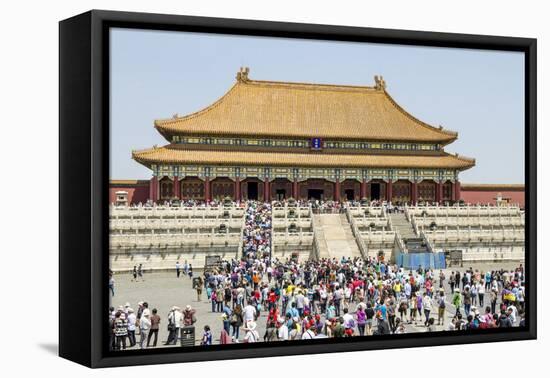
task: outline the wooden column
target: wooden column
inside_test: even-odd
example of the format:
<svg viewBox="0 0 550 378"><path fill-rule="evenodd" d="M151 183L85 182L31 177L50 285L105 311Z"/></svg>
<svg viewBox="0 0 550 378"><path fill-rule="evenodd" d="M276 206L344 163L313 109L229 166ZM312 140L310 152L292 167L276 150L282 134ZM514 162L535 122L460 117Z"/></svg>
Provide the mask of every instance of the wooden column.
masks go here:
<svg viewBox="0 0 550 378"><path fill-rule="evenodd" d="M210 185L210 179L207 175L207 177L205 177L204 185L205 201L207 202L211 200Z"/></svg>
<svg viewBox="0 0 550 378"><path fill-rule="evenodd" d="M241 199L241 190L240 179L241 178L237 177L235 179L235 190L234 188L235 193L234 197L236 201L240 201Z"/></svg>
<svg viewBox="0 0 550 378"><path fill-rule="evenodd" d="M270 200L270 183L268 178L265 178L264 181L264 202L269 202Z"/></svg>
<svg viewBox="0 0 550 378"><path fill-rule="evenodd" d="M386 185L386 201L391 202L392 202L392 188L393 184L392 180L389 180Z"/></svg>
<svg viewBox="0 0 550 378"><path fill-rule="evenodd" d="M455 201L455 195L456 193L455 188L455 184L453 181L451 184L451 188L450 199L451 201Z"/></svg>
<svg viewBox="0 0 550 378"><path fill-rule="evenodd" d="M371 197L371 189L370 182L366 182L366 186L365 191L366 192L365 197L369 199L370 201Z"/></svg>
<svg viewBox="0 0 550 378"><path fill-rule="evenodd" d="M456 201L460 201L461 197L461 185L460 181L456 180L454 186L454 200Z"/></svg>
<svg viewBox="0 0 550 378"><path fill-rule="evenodd" d="M443 183L439 182L436 182L436 194L435 198L436 202L441 203L443 198Z"/></svg>
<svg viewBox="0 0 550 378"><path fill-rule="evenodd" d="M363 179L360 184L360 199L366 198L367 196L367 184L365 179Z"/></svg>
<svg viewBox="0 0 550 378"><path fill-rule="evenodd" d="M339 179L336 179L335 184L334 197L334 201L335 201L339 202L340 200L341 195L340 194L340 189L341 185Z"/></svg>
<svg viewBox="0 0 550 378"><path fill-rule="evenodd" d="M292 195L295 200L298 200L299 195L298 190L298 180L295 178L293 182L292 191Z"/></svg>
<svg viewBox="0 0 550 378"><path fill-rule="evenodd" d="M154 202L156 202L158 199L158 180L157 176L153 176L150 181L149 195L149 199Z"/></svg>
<svg viewBox="0 0 550 378"><path fill-rule="evenodd" d="M173 191L173 196L178 199L180 199L180 183L179 178L178 176L174 176Z"/></svg>
<svg viewBox="0 0 550 378"><path fill-rule="evenodd" d="M416 181L412 181L414 182L411 182L411 199L412 205L415 205L418 201L418 184Z"/></svg>

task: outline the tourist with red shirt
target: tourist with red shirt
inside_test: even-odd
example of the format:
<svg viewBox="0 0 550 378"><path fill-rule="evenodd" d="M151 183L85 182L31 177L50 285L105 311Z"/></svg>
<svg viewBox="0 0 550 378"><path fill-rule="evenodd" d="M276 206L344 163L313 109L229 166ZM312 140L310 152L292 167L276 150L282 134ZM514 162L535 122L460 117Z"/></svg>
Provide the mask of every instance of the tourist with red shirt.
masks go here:
<svg viewBox="0 0 550 378"><path fill-rule="evenodd" d="M276 305L277 300L277 296L275 292L275 288L272 287L268 295L268 305L269 310L273 309Z"/></svg>

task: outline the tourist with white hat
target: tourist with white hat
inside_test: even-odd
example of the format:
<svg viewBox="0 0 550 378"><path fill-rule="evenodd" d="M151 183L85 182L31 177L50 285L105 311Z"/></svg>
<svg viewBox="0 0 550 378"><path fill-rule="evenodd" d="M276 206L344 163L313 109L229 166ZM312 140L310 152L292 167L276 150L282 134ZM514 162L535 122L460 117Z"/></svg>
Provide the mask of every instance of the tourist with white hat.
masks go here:
<svg viewBox="0 0 550 378"><path fill-rule="evenodd" d="M288 340L289 336L289 330L287 324L287 323L283 317L279 316L277 320L277 327L278 331L277 336L278 334L278 339L284 341Z"/></svg>
<svg viewBox="0 0 550 378"><path fill-rule="evenodd" d="M130 343L130 347L132 347L136 345L136 340L135 336L136 326L137 317L132 308L128 308L127 310L128 314L127 316L128 332L128 338Z"/></svg>
<svg viewBox="0 0 550 378"><path fill-rule="evenodd" d="M151 326L150 316L148 312L147 313L143 313L139 323L140 331L140 339L139 343L140 349L143 349L147 347L147 344L149 333Z"/></svg>
<svg viewBox="0 0 550 378"><path fill-rule="evenodd" d="M258 333L256 330L257 325L255 321L250 321L246 323L247 324L243 328L246 332L244 339L244 342L249 343L251 343L258 342L260 338Z"/></svg>
<svg viewBox="0 0 550 378"><path fill-rule="evenodd" d="M181 327L182 315L179 306L173 306L167 317L168 321L167 329L169 333L168 338L164 345L175 345L177 341L177 336Z"/></svg>

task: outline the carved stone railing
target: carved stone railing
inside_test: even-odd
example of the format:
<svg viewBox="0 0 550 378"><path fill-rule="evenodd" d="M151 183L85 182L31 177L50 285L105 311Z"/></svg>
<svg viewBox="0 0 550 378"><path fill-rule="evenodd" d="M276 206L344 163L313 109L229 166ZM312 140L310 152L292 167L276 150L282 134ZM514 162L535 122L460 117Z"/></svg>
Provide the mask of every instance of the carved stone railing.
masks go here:
<svg viewBox="0 0 550 378"><path fill-rule="evenodd" d="M114 234L110 235L110 250L124 249L161 249L176 248L188 246L200 246L205 247L217 245L233 246L237 247L240 243L242 236L237 233L207 233L203 234L191 233L186 234L182 233L174 234Z"/></svg>
<svg viewBox="0 0 550 378"><path fill-rule="evenodd" d="M127 219L149 217L161 218L166 217L172 218L177 217L181 219L185 219L224 218L226 214L231 218L238 218L244 214L245 207L234 205L228 206L219 205L213 206L205 206L203 205L195 206L117 206L111 205L109 209L111 218L119 217L123 217Z"/></svg>
<svg viewBox="0 0 550 378"><path fill-rule="evenodd" d="M319 260L321 252L320 251L320 246L319 241L315 232L313 232L313 256L311 256L313 260Z"/></svg>
<svg viewBox="0 0 550 378"><path fill-rule="evenodd" d="M408 253L408 250L404 243L402 238L398 231L395 231L395 242L399 249L401 253Z"/></svg>
<svg viewBox="0 0 550 378"><path fill-rule="evenodd" d="M405 211L407 218L414 216L422 216L435 217L440 216L447 217L462 216L460 217L468 216L472 217L479 216L493 217L504 216L520 216L521 212L520 207L516 205L504 206L482 205L468 205L464 206L406 206Z"/></svg>
<svg viewBox="0 0 550 378"><path fill-rule="evenodd" d="M350 209L346 207L345 212L346 210L346 215L348 222L349 223L351 227L352 233L353 234L357 244L360 252L363 259L366 260L368 259L368 248L365 243L357 226L354 218L351 213Z"/></svg>
<svg viewBox="0 0 550 378"><path fill-rule="evenodd" d="M433 253L435 252L434 247L430 240L425 234L422 230L419 235L422 238L426 245L427 251Z"/></svg>
<svg viewBox="0 0 550 378"><path fill-rule="evenodd" d="M313 222L314 217L313 210L311 204L309 206L309 215L312 220L313 240L313 251L312 249L313 254L312 259L316 260L320 260L321 256L321 249L319 240L316 231L315 233L315 229L314 220Z"/></svg>

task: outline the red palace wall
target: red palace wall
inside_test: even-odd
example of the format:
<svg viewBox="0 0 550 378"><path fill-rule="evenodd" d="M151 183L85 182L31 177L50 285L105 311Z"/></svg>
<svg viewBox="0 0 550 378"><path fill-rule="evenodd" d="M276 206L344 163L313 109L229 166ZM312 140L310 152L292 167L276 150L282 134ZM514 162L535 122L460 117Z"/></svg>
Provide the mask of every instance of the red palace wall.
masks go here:
<svg viewBox="0 0 550 378"><path fill-rule="evenodd" d="M524 185L488 184L461 184L461 198L464 202L472 204L496 204L496 199L499 194L505 199L509 199L509 203L518 204L523 208L525 205L525 200ZM149 197L149 180L113 180L110 182L109 195L110 202L114 202L116 197L115 194L118 191L124 191L128 192L128 199L131 204L145 203ZM331 191L326 195L330 198L333 192Z"/></svg>
<svg viewBox="0 0 550 378"><path fill-rule="evenodd" d="M130 204L144 203L148 200L149 196L149 180L111 180L109 187L109 202L111 203L115 202L116 197L115 193L118 191L124 191L128 192L128 200Z"/></svg>
<svg viewBox="0 0 550 378"><path fill-rule="evenodd" d="M508 199L509 203L518 204L523 209L525 205L525 193L523 185L484 185L462 184L461 189L461 198L465 203L476 204L496 204L496 199L499 195L504 199Z"/></svg>

